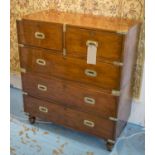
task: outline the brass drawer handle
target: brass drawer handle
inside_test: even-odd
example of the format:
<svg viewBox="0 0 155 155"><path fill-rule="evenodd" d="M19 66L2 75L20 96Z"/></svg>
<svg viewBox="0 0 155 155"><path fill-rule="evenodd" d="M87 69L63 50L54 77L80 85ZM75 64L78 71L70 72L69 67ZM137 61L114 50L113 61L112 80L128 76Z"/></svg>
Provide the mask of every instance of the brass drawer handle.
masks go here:
<svg viewBox="0 0 155 155"><path fill-rule="evenodd" d="M89 69L86 69L85 72L86 75L92 77L96 77L97 76L97 72L93 70Z"/></svg>
<svg viewBox="0 0 155 155"><path fill-rule="evenodd" d="M84 101L85 103L94 105L95 103L95 99L88 97L84 97Z"/></svg>
<svg viewBox="0 0 155 155"><path fill-rule="evenodd" d="M39 111L44 113L48 113L48 108L41 106L39 106Z"/></svg>
<svg viewBox="0 0 155 155"><path fill-rule="evenodd" d="M86 126L93 128L95 125L95 123L91 121L87 120L84 120L83 124Z"/></svg>
<svg viewBox="0 0 155 155"><path fill-rule="evenodd" d="M45 34L41 32L35 32L35 38L40 39L45 39Z"/></svg>
<svg viewBox="0 0 155 155"><path fill-rule="evenodd" d="M39 84L38 85L38 89L42 91L47 91L47 87L43 85Z"/></svg>
<svg viewBox="0 0 155 155"><path fill-rule="evenodd" d="M46 65L46 61L42 59L37 59L36 62L38 64L44 66Z"/></svg>
<svg viewBox="0 0 155 155"><path fill-rule="evenodd" d="M98 47L98 42L90 40L87 40L86 45L88 46L92 45Z"/></svg>

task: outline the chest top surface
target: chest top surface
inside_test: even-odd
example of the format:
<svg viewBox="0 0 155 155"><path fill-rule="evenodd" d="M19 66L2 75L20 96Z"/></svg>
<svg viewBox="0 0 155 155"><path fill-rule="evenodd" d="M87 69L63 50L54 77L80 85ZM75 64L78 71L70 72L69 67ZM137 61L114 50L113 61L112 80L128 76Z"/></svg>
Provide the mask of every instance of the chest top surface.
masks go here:
<svg viewBox="0 0 155 155"><path fill-rule="evenodd" d="M27 15L22 18L22 19L27 20L31 20L47 22L62 24L66 24L68 25L82 27L95 29L99 29L108 31L112 31L117 32L115 31L127 32L132 26L137 24L139 21L127 19L110 17L99 16L86 14L72 13L68 13L52 10L46 10L44 11L43 11Z"/></svg>

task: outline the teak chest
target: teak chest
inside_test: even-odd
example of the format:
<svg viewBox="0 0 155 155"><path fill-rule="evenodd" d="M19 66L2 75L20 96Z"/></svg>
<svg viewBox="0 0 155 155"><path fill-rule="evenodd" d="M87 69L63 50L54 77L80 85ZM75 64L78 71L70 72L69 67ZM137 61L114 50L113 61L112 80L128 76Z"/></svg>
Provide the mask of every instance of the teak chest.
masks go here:
<svg viewBox="0 0 155 155"><path fill-rule="evenodd" d="M24 104L24 111L29 114L29 119L30 123L34 123L36 117L46 120L77 130L91 134L106 139L108 149L111 149L121 132L125 126L130 114L131 104L131 91L132 73L135 65L136 51L140 25L138 21L115 18L109 18L100 16L86 15L71 13L56 12L52 10L48 10L24 16L21 20L17 20L17 27L21 69ZM95 59L96 63L92 64L87 62L88 57L88 52L94 54L93 51L89 51L88 48L95 48L96 55Z"/></svg>

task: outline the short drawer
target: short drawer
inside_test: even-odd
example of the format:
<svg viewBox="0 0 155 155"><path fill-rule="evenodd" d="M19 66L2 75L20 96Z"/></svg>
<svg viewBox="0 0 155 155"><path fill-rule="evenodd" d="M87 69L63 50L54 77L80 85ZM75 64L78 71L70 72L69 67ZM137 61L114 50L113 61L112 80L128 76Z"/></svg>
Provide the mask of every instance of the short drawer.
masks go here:
<svg viewBox="0 0 155 155"><path fill-rule="evenodd" d="M105 62L99 62L95 65L90 65L86 64L85 60L84 60L73 58L68 57L64 58L61 56L57 54L51 54L52 52L51 50L47 50L32 48L27 48L23 47L25 48L20 48L20 53L21 67L26 69L26 70L44 75L49 76L49 77L54 76L62 78L69 80L80 82L100 87L107 89L118 89L120 85L120 74L121 68L110 63Z"/></svg>
<svg viewBox="0 0 155 155"><path fill-rule="evenodd" d="M58 79L53 77L49 78L51 79L40 76L38 76L32 73L25 73L27 74L22 74L22 82L23 90L32 96L49 101L53 100L60 104L85 112L98 116L105 118L114 117L116 117L117 109L117 103L118 98L116 96L112 96L109 92L96 88L91 87L87 85L80 84L75 82L67 81L62 79Z"/></svg>
<svg viewBox="0 0 155 155"><path fill-rule="evenodd" d="M89 44L96 45L97 45L97 60L107 59L112 60L121 61L122 57L122 49L124 40L123 35L118 34L114 32L103 31L99 30L93 30L76 27L71 26L67 26L66 33L66 46L67 54L70 55L82 58L86 58L87 54L87 48Z"/></svg>
<svg viewBox="0 0 155 155"><path fill-rule="evenodd" d="M115 122L105 119L104 119L91 115L62 106L41 100L25 95L24 98L24 109L25 111L33 116L41 118L61 125L85 132L101 137L108 139L113 139L114 137L115 126Z"/></svg>
<svg viewBox="0 0 155 155"><path fill-rule="evenodd" d="M21 21L17 21L18 42L20 44L25 44L27 45L40 47L44 48L57 50L62 51L62 41L63 29L61 24L50 23L37 21L27 20L23 20Z"/></svg>

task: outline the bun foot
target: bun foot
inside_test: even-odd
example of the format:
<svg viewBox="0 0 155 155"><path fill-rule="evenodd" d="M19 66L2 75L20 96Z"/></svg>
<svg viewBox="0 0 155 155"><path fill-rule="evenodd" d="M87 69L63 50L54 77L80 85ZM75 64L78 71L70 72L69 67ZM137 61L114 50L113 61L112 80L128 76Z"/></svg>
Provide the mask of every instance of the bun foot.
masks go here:
<svg viewBox="0 0 155 155"><path fill-rule="evenodd" d="M114 147L114 143L112 143L108 141L107 140L106 146L108 151L112 151L113 147Z"/></svg>

